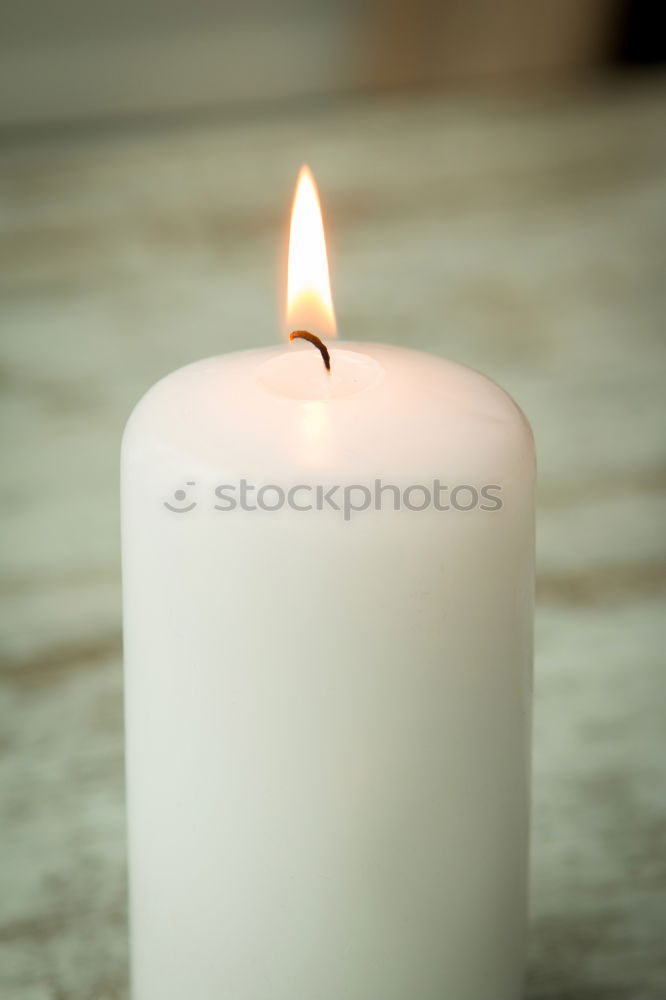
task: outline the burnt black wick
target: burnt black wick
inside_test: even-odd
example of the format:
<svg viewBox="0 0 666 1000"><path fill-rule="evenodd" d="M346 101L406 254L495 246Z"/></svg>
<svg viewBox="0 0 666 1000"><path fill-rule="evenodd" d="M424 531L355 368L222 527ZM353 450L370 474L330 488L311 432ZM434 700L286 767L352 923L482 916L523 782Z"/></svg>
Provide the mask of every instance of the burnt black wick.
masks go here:
<svg viewBox="0 0 666 1000"><path fill-rule="evenodd" d="M317 348L321 353L326 371L330 374L331 368L329 350L320 338L308 331L304 330L295 330L289 334L289 341L297 339L306 340Z"/></svg>

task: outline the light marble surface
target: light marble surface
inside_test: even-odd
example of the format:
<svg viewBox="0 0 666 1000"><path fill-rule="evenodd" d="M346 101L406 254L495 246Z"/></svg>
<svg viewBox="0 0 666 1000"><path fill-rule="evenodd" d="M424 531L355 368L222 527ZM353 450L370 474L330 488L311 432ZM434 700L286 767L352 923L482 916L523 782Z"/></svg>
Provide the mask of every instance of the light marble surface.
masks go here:
<svg viewBox="0 0 666 1000"><path fill-rule="evenodd" d="M657 78L558 95L488 100L415 96L310 106L279 115L25 137L7 141L0 152L2 195L2 509L6 534L2 554L0 996L9 1000L120 1000L126 996L125 891L117 483L117 453L123 422L136 399L157 377L196 357L276 340L280 246L293 179L301 160L309 159L320 181L331 226L336 302L343 335L421 346L484 370L511 391L532 419L540 454L539 587L536 654L532 940L528 996L533 1000L658 1000L666 994L666 778L663 600L666 583L663 447L666 170L666 82Z"/></svg>

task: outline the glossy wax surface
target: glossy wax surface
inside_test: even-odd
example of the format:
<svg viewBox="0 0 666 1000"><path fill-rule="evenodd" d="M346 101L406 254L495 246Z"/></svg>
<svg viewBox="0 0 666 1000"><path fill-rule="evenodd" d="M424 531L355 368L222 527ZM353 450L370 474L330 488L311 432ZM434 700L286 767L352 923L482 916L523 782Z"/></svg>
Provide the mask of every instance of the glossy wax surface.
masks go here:
<svg viewBox="0 0 666 1000"><path fill-rule="evenodd" d="M131 416L123 443L123 548L133 989L135 1000L239 999L246 1000L489 1000L518 1000L522 982L526 901L533 556L534 444L526 420L504 391L478 373L437 357L381 345L340 344L332 350L332 375L325 374L319 352L304 344L208 359L174 372L151 389ZM243 480L259 487L338 487L339 507L230 509ZM465 505L487 485L503 500L499 509ZM418 504L435 480L446 487L438 506ZM344 488L353 486L355 507L345 518ZM377 479L386 489L378 510L374 493ZM366 507L362 486L374 492Z"/></svg>
<svg viewBox="0 0 666 1000"><path fill-rule="evenodd" d="M198 466L245 475L252 469L265 474L320 468L330 472L410 475L435 470L452 476L505 475L532 461L531 434L517 406L499 387L484 376L461 365L421 352L374 344L342 344L331 349L331 374L326 374L319 351L304 345L241 352L198 361L166 377L154 386L139 403L127 428L135 448L141 440L178 453Z"/></svg>

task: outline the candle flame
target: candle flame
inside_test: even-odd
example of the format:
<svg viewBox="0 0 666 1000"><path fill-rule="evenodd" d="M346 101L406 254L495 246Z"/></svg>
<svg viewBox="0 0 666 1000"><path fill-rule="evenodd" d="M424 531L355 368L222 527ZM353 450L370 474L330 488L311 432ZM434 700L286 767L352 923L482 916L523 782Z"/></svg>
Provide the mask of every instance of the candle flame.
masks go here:
<svg viewBox="0 0 666 1000"><path fill-rule="evenodd" d="M320 203L315 179L309 167L304 164L298 174L292 210L289 241L287 287L287 306L286 317L289 330L302 329L326 338L336 336L336 323L331 291L325 236Z"/></svg>

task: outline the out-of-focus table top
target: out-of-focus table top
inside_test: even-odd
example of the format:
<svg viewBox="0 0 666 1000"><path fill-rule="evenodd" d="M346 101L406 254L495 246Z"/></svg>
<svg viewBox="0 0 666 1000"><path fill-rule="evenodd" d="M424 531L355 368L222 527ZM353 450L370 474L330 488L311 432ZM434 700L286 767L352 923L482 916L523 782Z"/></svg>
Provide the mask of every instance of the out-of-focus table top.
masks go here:
<svg viewBox="0 0 666 1000"><path fill-rule="evenodd" d="M7 137L0 153L5 248L0 273L2 301L3 516L7 530L2 560L3 620L0 919L0 995L11 1000L120 1000L127 995L117 477L117 454L123 422L136 399L157 377L194 358L277 339L280 252L293 180L301 162L308 159L318 176L328 217L339 323L343 336L406 344L442 353L485 371L512 392L532 420L540 453L539 590L536 643L532 938L528 995L533 1000L656 1000L666 994L666 829L662 604L665 586L663 442L666 170L666 83L658 78L526 98L399 96L314 104L287 111Z"/></svg>

